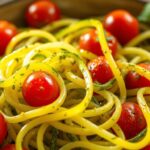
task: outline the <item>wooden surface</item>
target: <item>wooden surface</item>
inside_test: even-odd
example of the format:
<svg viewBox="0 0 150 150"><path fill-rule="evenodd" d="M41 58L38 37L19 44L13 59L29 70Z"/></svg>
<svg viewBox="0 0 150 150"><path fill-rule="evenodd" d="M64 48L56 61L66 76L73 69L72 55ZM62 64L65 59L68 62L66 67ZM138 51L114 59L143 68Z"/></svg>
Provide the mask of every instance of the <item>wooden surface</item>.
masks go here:
<svg viewBox="0 0 150 150"><path fill-rule="evenodd" d="M70 17L80 18L84 18L86 17L103 15L110 11L111 10L120 8L122 9L126 9L128 10L135 15L138 15L142 9L143 7L142 3L136 0L51 0L55 2L56 2L61 9L63 14ZM12 0L15 2L11 2L7 4L3 5L0 6L0 19L6 19L16 23L21 26L24 21L24 15L25 9L30 3L34 1L35 0Z"/></svg>

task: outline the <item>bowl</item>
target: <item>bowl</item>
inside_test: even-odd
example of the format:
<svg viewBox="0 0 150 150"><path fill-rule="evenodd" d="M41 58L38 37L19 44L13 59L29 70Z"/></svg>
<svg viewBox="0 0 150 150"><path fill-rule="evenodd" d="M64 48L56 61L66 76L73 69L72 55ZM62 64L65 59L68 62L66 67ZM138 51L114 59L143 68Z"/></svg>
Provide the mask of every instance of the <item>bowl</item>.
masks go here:
<svg viewBox="0 0 150 150"><path fill-rule="evenodd" d="M139 14L143 8L144 2L145 1L129 0L53 0L54 2L58 4L58 5L61 9L62 13L66 16L76 18L84 18L94 16L100 16L105 14L114 9L125 9L129 11L135 15L135 16ZM13 22L18 25L22 25L24 22L24 13L26 8L30 3L34 1L35 0L0 0L0 17L1 19L5 19L10 21Z"/></svg>

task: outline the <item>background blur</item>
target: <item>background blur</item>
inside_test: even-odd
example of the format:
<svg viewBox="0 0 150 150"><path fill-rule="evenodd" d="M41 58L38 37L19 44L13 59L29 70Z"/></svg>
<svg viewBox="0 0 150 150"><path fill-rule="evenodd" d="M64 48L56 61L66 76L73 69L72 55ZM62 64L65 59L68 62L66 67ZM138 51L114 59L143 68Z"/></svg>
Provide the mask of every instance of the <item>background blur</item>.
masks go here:
<svg viewBox="0 0 150 150"><path fill-rule="evenodd" d="M56 2L61 9L64 15L69 17L82 18L94 16L98 16L103 15L112 10L120 8L121 9L125 9L129 10L132 14L137 15L142 11L145 1L150 1L150 0L106 0L51 0L55 2ZM24 12L26 8L30 3L34 1L35 0L0 0L0 19L8 19L6 20L12 21L20 25L21 24L23 23L24 18Z"/></svg>

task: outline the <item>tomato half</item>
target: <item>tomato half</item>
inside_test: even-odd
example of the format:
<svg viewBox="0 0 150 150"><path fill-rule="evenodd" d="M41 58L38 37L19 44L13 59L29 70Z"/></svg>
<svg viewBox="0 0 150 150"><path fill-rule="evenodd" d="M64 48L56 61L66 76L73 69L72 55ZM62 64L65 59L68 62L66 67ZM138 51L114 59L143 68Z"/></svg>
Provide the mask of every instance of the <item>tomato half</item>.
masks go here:
<svg viewBox="0 0 150 150"><path fill-rule="evenodd" d="M92 29L82 35L80 36L79 43L79 47L82 49L87 50L99 56L102 56L103 54L100 43L99 42L97 32L95 29ZM111 51L113 56L115 55L118 47L118 43L115 37L110 34L109 32L105 32L106 36L106 39L109 47Z"/></svg>
<svg viewBox="0 0 150 150"><path fill-rule="evenodd" d="M131 102L124 102L126 103L122 104L122 110L121 115L118 121L118 125L120 126L124 133L127 139L133 138L134 137L144 129L146 128L146 121L140 108L138 104Z"/></svg>
<svg viewBox="0 0 150 150"><path fill-rule="evenodd" d="M40 0L35 2L30 5L29 6L26 11L25 16L26 21L29 26L34 27L36 28L41 27L52 22L60 19L60 10L56 4L50 1L46 0Z"/></svg>
<svg viewBox="0 0 150 150"><path fill-rule="evenodd" d="M2 114L0 114L0 144L2 144L7 134L7 124Z"/></svg>
<svg viewBox="0 0 150 150"><path fill-rule="evenodd" d="M149 80L144 77L133 71L129 71L125 78L125 81L127 89L131 89L145 87L150 86L150 80ZM150 64L145 64L143 63L138 65L150 71Z"/></svg>
<svg viewBox="0 0 150 150"><path fill-rule="evenodd" d="M56 100L59 95L59 86L57 82L52 75L49 74L45 72L41 71L36 71L29 75L25 80L23 84L22 90L23 96L25 100L29 105L37 107L39 106L43 106L51 103Z"/></svg>
<svg viewBox="0 0 150 150"><path fill-rule="evenodd" d="M101 83L105 83L109 81L109 80L113 78L113 74L109 65L107 61L104 56L101 56L97 58L92 60L88 63L88 68L90 72L93 79L93 81L97 81Z"/></svg>
<svg viewBox="0 0 150 150"><path fill-rule="evenodd" d="M111 12L106 15L103 23L105 29L115 36L120 43L124 45L125 44L127 43L132 39L139 34L139 25L138 21L135 17L125 10L115 10Z"/></svg>
<svg viewBox="0 0 150 150"><path fill-rule="evenodd" d="M0 21L0 56L3 56L5 52L5 50L7 46L10 41L18 32L16 27L11 23L7 21L1 20Z"/></svg>

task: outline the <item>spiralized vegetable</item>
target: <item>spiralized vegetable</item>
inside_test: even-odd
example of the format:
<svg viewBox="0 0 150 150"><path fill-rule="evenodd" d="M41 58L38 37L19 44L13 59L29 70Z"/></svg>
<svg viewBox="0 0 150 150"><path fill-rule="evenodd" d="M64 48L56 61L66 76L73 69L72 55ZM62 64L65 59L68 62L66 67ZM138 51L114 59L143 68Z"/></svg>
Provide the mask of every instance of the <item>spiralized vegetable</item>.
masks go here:
<svg viewBox="0 0 150 150"><path fill-rule="evenodd" d="M42 150L55 149L66 150L75 148L79 148L95 150L107 150L136 149L144 148L150 141L150 114L149 107L145 99L144 94L150 94L150 89L149 87L133 90L127 90L125 86L124 76L128 70L133 70L148 79L150 79L150 72L142 68L136 64L142 61L150 61L150 54L145 48L137 48L136 45L140 45L143 40L147 40L150 36L150 31L143 32L124 47L120 47L118 51L117 56L113 58L107 44L104 33L104 30L100 21L95 19L91 19L80 21L69 19L62 19L64 20L57 21L47 26L40 30L34 29L23 31L12 39L7 48L6 55L0 62L0 86L1 90L0 103L1 112L8 123L8 136L4 143L15 142L17 150L22 150L22 146L28 149L37 149ZM32 107L27 105L23 98L21 90L24 79L30 74L38 70L42 70L51 74L58 81L60 88L60 94L56 101L51 104L41 107ZM111 80L104 84L100 84L94 83L88 70L86 64L87 61L97 57L93 54L87 51L80 51L76 43L76 39L89 28L96 28L103 53L107 60L114 75L114 79ZM126 98L133 95L137 95L137 101L143 113L147 123L147 127L142 138L133 142L130 140L126 140L124 135L117 123L121 113L121 104L128 99Z"/></svg>

